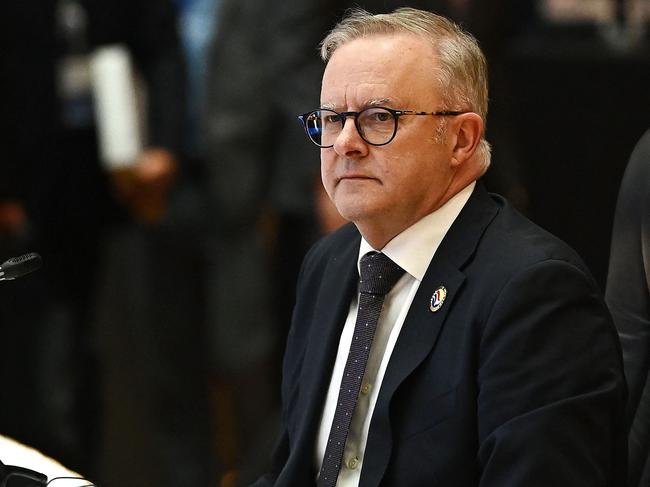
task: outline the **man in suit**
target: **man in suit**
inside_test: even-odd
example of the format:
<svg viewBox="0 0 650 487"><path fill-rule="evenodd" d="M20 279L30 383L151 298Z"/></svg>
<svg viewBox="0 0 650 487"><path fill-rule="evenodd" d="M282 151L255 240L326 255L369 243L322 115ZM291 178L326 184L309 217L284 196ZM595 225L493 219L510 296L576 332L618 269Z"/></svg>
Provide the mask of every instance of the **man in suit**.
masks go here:
<svg viewBox="0 0 650 487"><path fill-rule="evenodd" d="M315 244L304 260L283 368L281 433L271 470L254 486L509 486L607 486L622 485L626 447L621 422L626 393L616 332L597 286L579 257L563 243L525 219L501 197L488 194L479 179L490 164L490 149L483 137L487 103L486 62L475 40L446 18L407 7L383 16L354 11L323 40L321 55L326 62L319 108L302 116L308 136L321 150L321 174L326 191L343 217L353 222ZM404 273L384 298L372 285L390 277L397 267ZM368 312L375 298L384 303L377 322ZM369 276L366 268L379 262L385 272ZM371 345L359 347L367 338L369 325Z"/></svg>

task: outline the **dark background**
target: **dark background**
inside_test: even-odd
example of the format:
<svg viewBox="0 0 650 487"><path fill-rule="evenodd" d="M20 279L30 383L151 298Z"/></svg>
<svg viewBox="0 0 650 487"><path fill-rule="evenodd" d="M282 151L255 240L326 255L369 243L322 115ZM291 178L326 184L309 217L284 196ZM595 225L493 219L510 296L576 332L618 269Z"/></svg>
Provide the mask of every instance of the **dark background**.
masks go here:
<svg viewBox="0 0 650 487"><path fill-rule="evenodd" d="M524 38L508 52L506 63L512 74L513 126L521 150L523 178L529 195L528 213L534 221L564 239L582 255L604 290L608 261L611 230L618 188L628 159L635 144L650 125L650 58L647 45L629 53L614 50L593 32L577 28L542 31L537 37Z"/></svg>

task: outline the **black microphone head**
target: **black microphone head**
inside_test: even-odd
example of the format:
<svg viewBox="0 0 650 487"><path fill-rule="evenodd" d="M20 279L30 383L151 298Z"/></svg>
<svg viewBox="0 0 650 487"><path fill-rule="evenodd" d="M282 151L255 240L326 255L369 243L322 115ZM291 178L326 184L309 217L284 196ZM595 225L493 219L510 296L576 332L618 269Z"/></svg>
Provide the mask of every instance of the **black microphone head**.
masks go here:
<svg viewBox="0 0 650 487"><path fill-rule="evenodd" d="M0 265L0 280L8 280L16 278L32 272L38 269L42 266L42 257L37 253L34 252L26 254L20 256L11 258Z"/></svg>

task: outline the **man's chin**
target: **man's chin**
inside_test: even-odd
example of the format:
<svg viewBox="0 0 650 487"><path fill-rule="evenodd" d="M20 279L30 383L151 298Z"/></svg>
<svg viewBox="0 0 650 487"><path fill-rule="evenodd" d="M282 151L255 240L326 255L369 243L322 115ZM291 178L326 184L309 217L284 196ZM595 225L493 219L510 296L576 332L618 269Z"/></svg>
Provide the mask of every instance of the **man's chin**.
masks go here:
<svg viewBox="0 0 650 487"><path fill-rule="evenodd" d="M357 201L353 202L341 203L337 202L336 207L338 211L343 218L356 224L361 224L372 220L384 213L380 209L368 204L369 202Z"/></svg>

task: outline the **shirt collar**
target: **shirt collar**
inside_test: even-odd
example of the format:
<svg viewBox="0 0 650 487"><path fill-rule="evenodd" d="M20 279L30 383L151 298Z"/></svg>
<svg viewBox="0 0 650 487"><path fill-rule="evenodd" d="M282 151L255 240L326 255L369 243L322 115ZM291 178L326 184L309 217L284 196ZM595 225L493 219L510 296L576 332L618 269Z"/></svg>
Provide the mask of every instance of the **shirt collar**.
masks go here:
<svg viewBox="0 0 650 487"><path fill-rule="evenodd" d="M379 250L375 249L362 237L358 259L358 266L362 256L369 252L380 251L386 255L409 274L421 282L436 251L447 232L459 214L471 195L476 184L473 182L455 195L440 208L421 219L389 241L384 248Z"/></svg>

